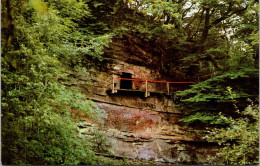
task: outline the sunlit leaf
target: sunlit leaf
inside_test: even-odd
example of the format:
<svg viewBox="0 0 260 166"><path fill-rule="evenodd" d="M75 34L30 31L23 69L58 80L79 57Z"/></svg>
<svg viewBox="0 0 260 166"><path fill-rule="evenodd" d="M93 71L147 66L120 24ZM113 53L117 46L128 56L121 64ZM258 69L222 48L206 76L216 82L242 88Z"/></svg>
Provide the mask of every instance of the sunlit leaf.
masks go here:
<svg viewBox="0 0 260 166"><path fill-rule="evenodd" d="M47 3L42 1L43 0L30 0L29 3L39 14L45 14L47 12L48 8Z"/></svg>

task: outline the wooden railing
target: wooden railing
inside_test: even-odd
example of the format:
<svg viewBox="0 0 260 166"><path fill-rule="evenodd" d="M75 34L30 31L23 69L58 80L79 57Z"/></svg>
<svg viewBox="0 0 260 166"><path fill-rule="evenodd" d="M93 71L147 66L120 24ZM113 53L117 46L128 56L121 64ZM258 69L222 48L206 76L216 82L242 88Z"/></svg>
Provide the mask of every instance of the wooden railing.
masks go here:
<svg viewBox="0 0 260 166"><path fill-rule="evenodd" d="M168 95L170 95L170 84L193 84L196 82L176 82L164 81L148 80L141 79L125 78L118 78L112 77L112 93L115 93L116 92L114 84L115 84L115 80L127 80L136 81L145 82L145 97L149 96L148 95L148 82L159 83L166 83L167 96Z"/></svg>

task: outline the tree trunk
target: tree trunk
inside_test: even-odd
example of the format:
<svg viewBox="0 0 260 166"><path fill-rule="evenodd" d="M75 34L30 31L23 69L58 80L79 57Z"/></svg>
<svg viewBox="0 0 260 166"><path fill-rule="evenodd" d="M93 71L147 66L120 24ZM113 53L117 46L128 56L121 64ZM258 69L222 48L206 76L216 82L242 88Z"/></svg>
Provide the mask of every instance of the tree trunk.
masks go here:
<svg viewBox="0 0 260 166"><path fill-rule="evenodd" d="M210 25L209 21L210 17L210 9L208 8L206 8L205 20L204 27L201 37L200 44L199 53L203 53L204 51L206 39L207 39L209 30L210 29Z"/></svg>

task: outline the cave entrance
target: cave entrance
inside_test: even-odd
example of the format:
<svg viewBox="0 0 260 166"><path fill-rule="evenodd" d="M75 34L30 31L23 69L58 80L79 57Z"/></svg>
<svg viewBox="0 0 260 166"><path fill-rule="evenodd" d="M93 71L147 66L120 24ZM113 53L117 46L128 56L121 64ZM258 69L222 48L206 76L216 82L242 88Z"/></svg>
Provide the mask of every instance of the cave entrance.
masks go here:
<svg viewBox="0 0 260 166"><path fill-rule="evenodd" d="M120 87L120 89L132 89L132 80L121 80ZM132 78L132 74L131 73L127 73L123 72L121 76L121 78Z"/></svg>

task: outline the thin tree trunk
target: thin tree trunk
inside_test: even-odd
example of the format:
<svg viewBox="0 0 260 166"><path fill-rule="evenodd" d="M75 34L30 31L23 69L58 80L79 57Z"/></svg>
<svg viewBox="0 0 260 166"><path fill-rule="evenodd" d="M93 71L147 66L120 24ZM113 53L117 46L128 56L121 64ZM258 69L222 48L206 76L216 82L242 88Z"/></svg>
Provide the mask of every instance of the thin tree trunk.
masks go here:
<svg viewBox="0 0 260 166"><path fill-rule="evenodd" d="M209 24L210 16L210 9L208 8L206 8L205 20L204 27L201 37L200 44L199 53L203 53L204 51L206 39L207 39L210 27L210 22Z"/></svg>

